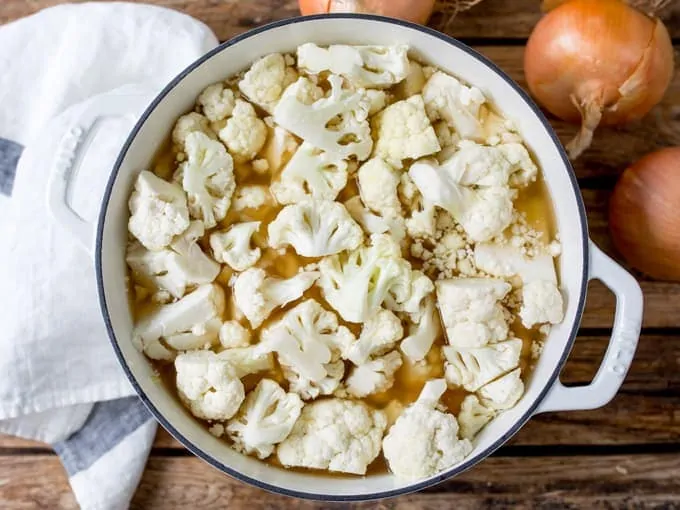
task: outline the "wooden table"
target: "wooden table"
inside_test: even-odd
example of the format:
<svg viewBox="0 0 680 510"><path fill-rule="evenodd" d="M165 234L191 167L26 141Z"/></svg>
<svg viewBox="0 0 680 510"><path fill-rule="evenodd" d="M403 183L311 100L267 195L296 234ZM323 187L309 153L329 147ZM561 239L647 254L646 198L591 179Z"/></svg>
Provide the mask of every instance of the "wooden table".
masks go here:
<svg viewBox="0 0 680 510"><path fill-rule="evenodd" d="M544 414L532 419L510 443L488 459L461 476L425 492L382 502L351 505L355 507L407 508L599 508L680 508L680 285L641 279L646 302L643 332L635 361L619 394L610 405L596 411ZM161 429L158 434L147 468L131 507L137 509L188 509L248 508L252 510L297 505L309 509L336 508L311 502L298 502L256 490L223 475L195 458ZM662 103L640 123L619 129L599 129L592 147L575 165L588 212L590 235L605 251L616 257L608 236L606 210L608 198L618 175L632 161L652 150L680 142L680 95L680 70ZM46 445L0 436L0 509L64 509L77 507L58 459ZM540 15L538 0L489 0L459 16L447 30L493 60L523 86L522 58L526 39ZM295 0L151 0L157 4L181 10L206 22L222 41L259 24L298 14ZM600 283L592 283L578 341L561 378L567 383L588 383L596 371L610 335L615 298ZM0 23L8 22L63 0L0 0ZM663 15L676 45L680 45L680 4L667 9ZM574 127L553 119L554 126L565 143L575 132Z"/></svg>

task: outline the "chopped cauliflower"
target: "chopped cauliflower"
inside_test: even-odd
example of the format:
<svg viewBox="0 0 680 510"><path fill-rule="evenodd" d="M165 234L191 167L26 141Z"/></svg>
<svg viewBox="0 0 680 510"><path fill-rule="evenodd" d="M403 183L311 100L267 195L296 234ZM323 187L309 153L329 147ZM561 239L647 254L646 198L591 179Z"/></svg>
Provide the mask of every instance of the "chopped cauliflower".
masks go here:
<svg viewBox="0 0 680 510"><path fill-rule="evenodd" d="M189 198L189 210L192 217L203 220L206 229L214 227L217 223L225 218L231 203L231 199L235 188L235 181L233 169L233 160L221 143L211 139L201 132L192 132L186 138L186 144L187 161L181 164L175 176L176 180L180 181Z"/></svg>
<svg viewBox="0 0 680 510"><path fill-rule="evenodd" d="M176 378L176 384L179 396L182 401L189 409L194 416L206 420L227 420L236 414L245 397L244 386L236 375L232 366L228 361L221 359L211 351L180 353L175 360Z"/></svg>
<svg viewBox="0 0 680 510"><path fill-rule="evenodd" d="M233 366L235 375L240 379L248 375L272 370L274 367L274 360L272 354L263 352L255 346L249 346L245 347L237 347L223 350L217 354L219 358L227 361Z"/></svg>
<svg viewBox="0 0 680 510"><path fill-rule="evenodd" d="M282 366L283 377L289 382L289 391L296 393L304 400L312 400L321 395L328 395L335 394L338 390L345 372L345 365L341 359L336 362L332 362L325 365L327 375L322 380L314 382L298 373L292 368L286 366Z"/></svg>
<svg viewBox="0 0 680 510"><path fill-rule="evenodd" d="M343 158L321 150L306 142L299 147L281 173L278 179L271 186L271 191L279 203L284 204L296 203L311 198L330 200L334 200L347 183L347 173L348 163Z"/></svg>
<svg viewBox="0 0 680 510"><path fill-rule="evenodd" d="M554 282L541 280L534 280L525 285L522 290L522 305L519 314L525 327L530 328L537 324L542 324L546 323L557 324L563 320L564 316L564 305L562 296L559 289Z"/></svg>
<svg viewBox="0 0 680 510"><path fill-rule="evenodd" d="M312 43L305 43L297 48L298 66L310 74L318 74L325 72L343 76L355 87L387 87L399 83L407 76L409 68L408 51L408 46L404 45L380 46L363 46L331 45L327 48L322 48Z"/></svg>
<svg viewBox="0 0 680 510"><path fill-rule="evenodd" d="M350 373L346 382L347 392L352 396L358 398L362 398L372 394L384 392L393 386L395 372L402 366L402 361L401 354L397 351L393 351L383 356L369 361L353 368Z"/></svg>
<svg viewBox="0 0 680 510"><path fill-rule="evenodd" d="M455 416L436 409L437 403L447 388L444 379L437 379L426 383L417 401L406 408L389 430L383 441L383 453L392 472L400 479L416 479L430 477L462 461L472 450L472 445L468 439L460 439L458 435L459 429Z"/></svg>
<svg viewBox="0 0 680 510"><path fill-rule="evenodd" d="M519 368L509 373L482 387L478 392L482 403L488 408L496 410L505 410L514 407L521 397L524 391L524 385L520 377L521 371Z"/></svg>
<svg viewBox="0 0 680 510"><path fill-rule="evenodd" d="M265 144L267 137L268 131L264 122L258 118L253 106L249 103L237 98L233 111L224 128L220 130L218 136L226 146L236 162L245 162L253 160Z"/></svg>
<svg viewBox="0 0 680 510"><path fill-rule="evenodd" d="M308 200L299 203L286 206L280 211L275 220L270 223L268 229L269 244L274 248L278 248L291 245L299 255L306 257L318 257L335 254L344 250L351 250L360 246L363 241L363 233L360 226L354 221L342 204L327 200Z"/></svg>
<svg viewBox="0 0 680 510"><path fill-rule="evenodd" d="M373 120L377 138L373 155L381 158L397 168L402 168L404 159L415 159L435 153L441 149L433 128L426 115L422 97L418 94L401 101L392 104L379 113Z"/></svg>
<svg viewBox="0 0 680 510"><path fill-rule="evenodd" d="M398 196L397 189L400 182L400 178L399 173L383 160L379 158L373 158L360 165L357 176L361 199L372 210L385 218L401 216L401 204Z"/></svg>
<svg viewBox="0 0 680 510"><path fill-rule="evenodd" d="M345 202L344 204L351 217L362 227L367 234L379 234L388 233L396 243L401 243L406 234L403 218L396 216L385 218L373 213L367 208L363 204L359 196L354 196Z"/></svg>
<svg viewBox="0 0 680 510"><path fill-rule="evenodd" d="M502 280L486 278L455 278L436 282L438 304L449 343L458 347L482 347L488 344L505 340L508 335L508 326L503 307L500 302L511 289L511 285Z"/></svg>
<svg viewBox="0 0 680 510"><path fill-rule="evenodd" d="M534 281L543 281L557 284L557 279L552 256L548 254L540 254L534 257L528 257L522 253L521 249L513 246L488 243L477 243L474 249L474 255L475 265L481 270L490 275L505 278L509 278L516 275L520 277L524 285Z"/></svg>
<svg viewBox="0 0 680 510"><path fill-rule="evenodd" d="M253 266L259 259L261 255L261 251L259 247L251 247L253 233L258 231L261 222L257 221L252 222L236 223L231 225L227 231L223 232L213 232L210 236L210 244L215 260L221 263L226 263L233 269L237 271L243 271Z"/></svg>
<svg viewBox="0 0 680 510"><path fill-rule="evenodd" d="M185 146L186 139L189 134L195 132L200 132L212 139L216 139L216 136L210 127L210 121L204 116L195 112L191 112L180 117L176 123L172 133L172 138L175 145L179 148L183 150Z"/></svg>
<svg viewBox="0 0 680 510"><path fill-rule="evenodd" d="M239 413L229 421L226 431L237 449L246 453L255 453L260 460L269 457L273 452L276 444L280 443L288 437L301 413L303 404L299 396L293 393L286 393L276 382L269 379L263 379L258 384L255 389L248 394Z"/></svg>
<svg viewBox="0 0 680 510"><path fill-rule="evenodd" d="M445 371L446 379L451 386L464 388L469 391L473 392L500 376L518 367L523 342L519 339L512 339L482 347L462 348L454 346L444 346L442 351L447 361Z"/></svg>
<svg viewBox="0 0 680 510"><path fill-rule="evenodd" d="M340 158L355 156L360 160L366 159L370 154L373 144L370 127L367 117L371 99L362 91L350 91L342 88L342 77L331 74L327 79L332 89L327 97L319 99L311 104L307 104L299 98L305 87L312 85L308 78L302 77L286 89L274 111L274 120L281 126L304 140L311 145Z"/></svg>
<svg viewBox="0 0 680 510"><path fill-rule="evenodd" d="M215 284L204 284L178 301L170 304L162 305L139 321L135 326L132 337L133 343L151 359L160 360L171 360L175 358L176 352L203 348L211 346L217 340L225 307L225 299L224 292L221 287Z"/></svg>
<svg viewBox="0 0 680 510"><path fill-rule="evenodd" d="M266 143L262 151L262 154L268 163L270 172L275 176L297 150L299 145L296 139L291 133L279 126L269 127L269 135Z"/></svg>
<svg viewBox="0 0 680 510"><path fill-rule="evenodd" d="M227 87L221 82L209 86L198 96L198 103L202 108L206 118L212 122L222 121L231 116L235 105L235 99L233 91Z"/></svg>
<svg viewBox="0 0 680 510"><path fill-rule="evenodd" d="M401 312L414 313L420 312L423 302L434 291L434 286L430 278L419 270L410 270L410 274L405 278L395 283L390 289L385 299L385 307L393 311Z"/></svg>
<svg viewBox="0 0 680 510"><path fill-rule="evenodd" d="M434 298L430 297L425 302L422 315L417 325L412 322L409 328L409 335L400 343L400 349L411 362L417 362L423 360L431 349L434 342L441 332L441 327L440 318L436 308Z"/></svg>
<svg viewBox="0 0 680 510"><path fill-rule="evenodd" d="M403 329L400 319L392 312L388 310L382 309L365 320L362 328L361 333L357 341L353 343L347 354L347 359L351 360L357 366L365 364L371 356L381 355L393 348L398 341L402 339L403 335Z"/></svg>
<svg viewBox="0 0 680 510"><path fill-rule="evenodd" d="M440 71L437 71L429 77L423 89L422 94L429 119L433 122L440 119L445 120L450 127L454 129L461 138L483 141L484 133L480 116L480 108L486 101L482 92L477 87L467 87L455 78Z"/></svg>
<svg viewBox="0 0 680 510"><path fill-rule="evenodd" d="M189 214L185 195L180 187L173 183L169 183L159 178L149 171L142 171L138 176L135 182L135 188L129 200L129 209L131 214L128 225L129 230L148 250L160 250L168 246L174 237L184 232L190 226Z"/></svg>
<svg viewBox="0 0 680 510"><path fill-rule="evenodd" d="M366 473L367 467L380 453L381 440L387 423L386 415L381 411L371 409L363 403L334 398L313 402L305 406L291 433L277 448L278 460L285 466L293 466L342 472L362 475Z"/></svg>
<svg viewBox="0 0 680 510"><path fill-rule="evenodd" d="M233 209L238 212L247 209L257 209L272 202L272 199L266 186L260 185L244 185L237 188L233 198Z"/></svg>
<svg viewBox="0 0 680 510"><path fill-rule="evenodd" d="M246 317L253 328L258 328L271 313L275 309L299 298L308 288L312 286L319 276L319 272L302 272L289 279L281 279L273 277L268 277L265 271L259 268L251 268L238 275L233 286L233 295L237 306Z"/></svg>
<svg viewBox="0 0 680 510"><path fill-rule="evenodd" d="M245 347L249 346L251 341L251 332L236 320L231 320L223 323L219 331L219 340L221 345L226 349Z"/></svg>
<svg viewBox="0 0 680 510"><path fill-rule="evenodd" d="M268 112L272 113L285 88L297 80L297 74L294 68L286 65L284 56L279 53L274 53L265 56L256 61L246 73L243 78L238 84L239 89L248 99Z"/></svg>
<svg viewBox="0 0 680 510"><path fill-rule="evenodd" d="M473 394L468 394L462 402L460 411L457 417L458 422L460 426L460 435L462 438L472 440L484 426L492 420L496 414L495 410L487 407L481 404L477 396Z"/></svg>
<svg viewBox="0 0 680 510"><path fill-rule="evenodd" d="M418 63L414 61L409 61L409 68L405 78L397 87L398 94L404 98L410 97L421 93L426 81L422 66Z"/></svg>

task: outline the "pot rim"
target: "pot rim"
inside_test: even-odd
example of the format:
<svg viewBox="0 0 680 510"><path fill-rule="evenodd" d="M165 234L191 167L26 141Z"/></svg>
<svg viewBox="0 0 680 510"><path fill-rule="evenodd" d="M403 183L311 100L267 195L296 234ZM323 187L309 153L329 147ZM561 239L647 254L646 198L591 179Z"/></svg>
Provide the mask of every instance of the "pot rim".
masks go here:
<svg viewBox="0 0 680 510"><path fill-rule="evenodd" d="M368 501L399 496L431 487L460 474L485 459L509 440L533 415L557 379L573 347L585 306L589 268L589 241L585 208L576 177L565 150L547 119L526 92L491 60L455 38L428 27L402 20L372 14L334 13L295 17L273 22L240 34L217 46L184 69L159 93L144 111L132 130L121 150L110 175L101 204L97 226L95 245L95 266L98 296L101 310L111 344L128 380L141 400L157 421L176 439L193 454L220 471L238 480L269 492L310 500L339 502ZM429 479L415 482L396 489L367 494L351 495L339 495L305 492L284 488L243 474L219 461L210 454L196 446L172 425L153 404L138 384L118 344L109 313L104 290L104 279L102 267L102 247L105 221L112 190L123 162L132 143L150 115L172 90L187 76L211 57L244 40L266 31L283 26L327 19L361 19L390 24L419 31L443 41L467 53L488 67L517 92L541 123L555 145L567 170L576 200L583 246L582 281L575 318L567 343L558 363L536 399L524 415L517 420L509 430L481 452L458 465L448 469Z"/></svg>

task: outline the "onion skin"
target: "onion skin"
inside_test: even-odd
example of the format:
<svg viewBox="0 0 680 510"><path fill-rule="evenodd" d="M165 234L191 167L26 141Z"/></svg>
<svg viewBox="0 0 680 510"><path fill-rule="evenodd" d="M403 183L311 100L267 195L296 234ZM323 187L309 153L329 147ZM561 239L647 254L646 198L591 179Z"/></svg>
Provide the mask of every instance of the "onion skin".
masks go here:
<svg viewBox="0 0 680 510"><path fill-rule="evenodd" d="M680 281L680 146L661 150L647 155L626 170L617 183L609 205L609 223L611 236L615 246L631 266L655 279L670 281Z"/></svg>
<svg viewBox="0 0 680 510"><path fill-rule="evenodd" d="M349 12L378 14L401 19L421 24L426 24L434 8L435 0L299 0L299 6L302 15L306 15L337 12Z"/></svg>
<svg viewBox="0 0 680 510"><path fill-rule="evenodd" d="M581 140L573 144L572 157L576 156L589 145L594 130L599 124L616 125L639 119L661 100L673 76L673 48L669 34L661 21L649 17L619 0L570 0L556 7L540 20L533 31L526 47L524 69L530 91L540 104L554 115L566 121L575 123L582 122Z"/></svg>

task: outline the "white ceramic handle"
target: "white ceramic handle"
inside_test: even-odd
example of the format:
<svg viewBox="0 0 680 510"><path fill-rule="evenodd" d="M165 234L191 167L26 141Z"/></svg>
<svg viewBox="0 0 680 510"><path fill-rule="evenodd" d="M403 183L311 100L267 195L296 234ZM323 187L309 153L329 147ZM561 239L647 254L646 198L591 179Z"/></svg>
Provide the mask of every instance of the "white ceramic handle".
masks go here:
<svg viewBox="0 0 680 510"><path fill-rule="evenodd" d="M48 185L47 196L48 208L53 218L65 228L92 254L94 247L94 237L95 225L81 217L72 207L69 200L71 187L78 175L78 171L93 140L99 124L106 118L118 118L128 116L134 121L143 107L148 103L148 95L131 93L116 95L103 95L88 102L59 142ZM113 168L114 161L110 161Z"/></svg>
<svg viewBox="0 0 680 510"><path fill-rule="evenodd" d="M641 289L634 277L601 251L594 243L590 240L590 270L589 279L599 279L616 295L616 308L612 335L599 370L590 384L576 387L566 387L558 380L538 408L537 413L553 411L586 410L602 407L613 399L623 382L634 357L641 329L643 309L643 297Z"/></svg>

